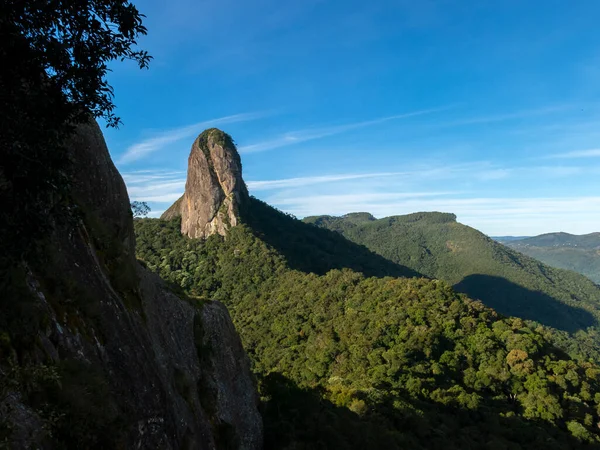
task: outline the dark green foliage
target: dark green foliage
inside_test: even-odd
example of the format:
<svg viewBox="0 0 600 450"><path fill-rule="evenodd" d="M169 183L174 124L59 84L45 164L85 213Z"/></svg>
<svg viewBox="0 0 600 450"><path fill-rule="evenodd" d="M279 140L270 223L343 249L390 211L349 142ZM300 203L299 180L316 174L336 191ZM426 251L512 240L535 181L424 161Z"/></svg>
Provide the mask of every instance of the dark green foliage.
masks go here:
<svg viewBox="0 0 600 450"><path fill-rule="evenodd" d="M146 34L146 29L142 24L143 15L127 0L94 0L83 2L62 1L30 2L18 0L3 1L1 26L11 37L25 42L40 71L38 75L46 74L35 83L55 87L63 96L63 102L68 104L77 119L86 120L89 113L96 117L104 117L110 124L117 125L120 119L113 114L115 106L112 102L113 92L105 77L108 71L107 63L113 60L133 60L142 68L147 68L151 57L144 50L135 50L137 36ZM24 70L17 64L15 70Z"/></svg>
<svg viewBox="0 0 600 450"><path fill-rule="evenodd" d="M139 218L146 217L151 210L151 209L146 202L133 201L130 205L131 207L132 213L134 218Z"/></svg>
<svg viewBox="0 0 600 450"><path fill-rule="evenodd" d="M267 448L508 448L571 448L599 444L596 424L600 419L600 369L592 363L575 362L548 341L548 328L531 329L522 319L502 317L492 310L453 291L446 282L421 278L367 278L350 270L333 270L321 275L290 269L287 260L246 225L232 228L226 239L213 235L205 241L187 239L180 234L178 221L143 219L135 222L139 257L151 269L195 295L226 303L261 383Z"/></svg>
<svg viewBox="0 0 600 450"><path fill-rule="evenodd" d="M480 300L504 314L519 317L584 337L575 341L560 338L561 345L572 353L600 361L600 340L591 348L585 343L587 336L598 335L596 330L600 316L600 288L584 277L574 273L550 267L500 244L472 228L456 222L454 214L434 213L417 213L408 215L356 222L351 214L340 217L323 216L305 218L305 222L338 232L347 238L366 247L387 259L415 270L427 276L444 280L450 283L459 291Z"/></svg>
<svg viewBox="0 0 600 450"><path fill-rule="evenodd" d="M145 51L135 49L137 37L147 32L141 22L142 16L130 2L121 0L93 0L84 2L7 0L0 3L0 60L4 61L0 69L0 109L2 113L0 124L0 210L0 241L4 244L0 258L0 270L35 251L35 236L42 236L49 225L48 216L68 215L68 193L69 183L65 170L69 162L63 145L76 124L89 121L91 117L103 117L112 125L118 125L119 119L113 113L112 89L106 80L107 64L114 59L131 59L146 68L150 58Z"/></svg>
<svg viewBox="0 0 600 450"><path fill-rule="evenodd" d="M251 198L249 207L243 219L262 240L271 246L286 258L289 267L303 271L323 274L332 269L349 268L357 272L363 273L368 276L419 276L418 272L380 257L361 245L357 245L330 231L309 226L255 198Z"/></svg>
<svg viewBox="0 0 600 450"><path fill-rule="evenodd" d="M378 404L361 413L357 413L346 407L335 405L320 388L301 388L287 378L273 372L261 381L262 394L266 396L263 405L263 415L265 422L265 449L295 448L300 449L440 449L537 449L596 448L595 444L585 444L553 427L534 421L525 422L519 418L511 415L499 416L449 406L437 405L433 408L425 402L407 399L399 400L393 397L379 399ZM586 433L577 427L577 432Z"/></svg>

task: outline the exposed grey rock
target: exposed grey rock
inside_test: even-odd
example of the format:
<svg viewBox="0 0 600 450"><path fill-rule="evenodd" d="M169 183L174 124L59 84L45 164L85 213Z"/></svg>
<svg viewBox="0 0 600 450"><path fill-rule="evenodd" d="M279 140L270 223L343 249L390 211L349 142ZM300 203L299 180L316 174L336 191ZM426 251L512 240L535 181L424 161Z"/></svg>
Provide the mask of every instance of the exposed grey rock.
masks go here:
<svg viewBox="0 0 600 450"><path fill-rule="evenodd" d="M203 385L211 387L207 391L211 396L210 402L213 406L222 428L226 434L231 430L228 441L233 448L250 449L258 448L262 443L260 416L256 414L256 405L258 401L253 380L243 375L250 372L250 363L234 327L226 307L218 302L211 302L204 306L201 313L202 325L202 352L201 356L203 371L202 377Z"/></svg>
<svg viewBox="0 0 600 450"><path fill-rule="evenodd" d="M258 397L246 354L224 306L217 303L200 304L174 295L156 275L149 272L135 261L132 219L124 183L111 161L99 128L94 124L79 129L70 146L70 156L73 162L70 177L73 186L74 208L81 210L82 222L56 219L46 239L47 246L45 271L34 264L27 268L29 289L45 318L36 338L36 346L27 357L27 368L38 368L61 375L57 389L62 402L49 405L50 410L31 404L20 391L19 383L4 383L10 376L0 360L0 436L3 424L12 430L8 439L8 448L60 448L53 431L54 421L69 420L69 429L81 439L87 439L94 448L169 449L258 449L262 447L262 422L258 410ZM51 283L61 289L47 290Z"/></svg>
<svg viewBox="0 0 600 450"><path fill-rule="evenodd" d="M68 144L70 150L72 193L79 207L94 213L97 217L107 228L106 232L117 239L122 245L127 258L131 261L135 261L135 237L129 199L125 184L120 174L112 161L101 130L96 121L86 125L80 125Z"/></svg>
<svg viewBox="0 0 600 450"><path fill-rule="evenodd" d="M230 137L220 130L214 128L205 131L199 135L192 146L191 152L188 160L188 171L184 196L178 200L160 218L169 219L180 215L182 219L181 229L182 233L192 238L204 238L214 234L225 235L229 228L238 224L240 220L240 211L248 200L248 192L242 177L242 169L240 157Z"/></svg>

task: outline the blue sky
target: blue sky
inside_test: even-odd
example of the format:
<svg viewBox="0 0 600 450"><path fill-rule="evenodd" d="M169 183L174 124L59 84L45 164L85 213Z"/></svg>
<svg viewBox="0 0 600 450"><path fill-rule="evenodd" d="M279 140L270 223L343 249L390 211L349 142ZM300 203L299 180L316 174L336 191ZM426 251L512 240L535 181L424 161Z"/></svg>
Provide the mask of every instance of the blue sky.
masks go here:
<svg viewBox="0 0 600 450"><path fill-rule="evenodd" d="M147 17L148 36L139 41L154 57L149 71L140 71L132 64L115 64L108 80L115 87L117 111L125 123L120 129L104 131L110 151L127 184L131 199L148 202L157 216L183 193L188 155L193 140L204 128L216 126L232 135L242 156L244 177L252 194L295 216L369 211L378 217L431 210L457 213L458 220L491 235L529 235L555 231L578 233L600 231L600 36L597 23L600 1L510 1L432 0L358 1L186 0L162 1L146 0L135 3Z"/></svg>

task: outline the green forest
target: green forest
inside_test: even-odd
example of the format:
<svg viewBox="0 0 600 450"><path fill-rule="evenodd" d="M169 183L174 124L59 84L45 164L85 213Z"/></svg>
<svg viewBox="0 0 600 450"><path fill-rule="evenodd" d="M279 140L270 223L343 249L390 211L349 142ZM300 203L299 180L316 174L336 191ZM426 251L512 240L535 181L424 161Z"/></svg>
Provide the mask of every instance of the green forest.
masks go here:
<svg viewBox="0 0 600 450"><path fill-rule="evenodd" d="M447 282L420 277L407 278L386 276L390 266L361 247L354 259L349 252L347 263L325 250L341 245L338 234L302 223L253 199L245 225L232 228L226 238L215 235L205 240L191 240L181 235L179 220L139 219L135 221L138 260L170 283L173 289L199 301L217 300L226 304L253 364L261 392L266 448L482 448L573 448L599 445L598 426L600 411L600 369L594 363L571 357L553 344L556 331L541 325L532 326L520 318L508 318L456 291ZM309 256L306 248L317 245L323 250L319 257ZM276 235L277 224L293 223L293 228ZM373 269L367 276L354 269L359 265ZM316 270L310 270L313 257Z"/></svg>
<svg viewBox="0 0 600 450"><path fill-rule="evenodd" d="M600 287L582 275L569 271L551 267L501 244L472 228L457 222L454 213L420 213L376 219L368 213L354 213L339 217L327 216L306 217L304 221L314 226L338 232L353 242L364 245L375 253L429 277L445 280L457 290L505 315L519 317L554 329L553 338L558 345L570 353L583 359L600 361L600 332L598 326L600 318Z"/></svg>
<svg viewBox="0 0 600 450"><path fill-rule="evenodd" d="M377 60L388 61L386 49L367 46L393 31L402 36L414 28L426 44L427 72L401 70L428 83L405 91L431 92L435 78L423 77L438 59L418 17L402 25L377 4L391 24L387 31L358 10L340 8L348 17L336 22L337 14L316 16L312 3L305 22L295 22L302 11L273 8L261 18L237 5L197 10L186 3L164 11L150 4L150 27L160 32L146 42L146 16L126 0L31 2L9 0L0 4L1 86L0 160L0 308L0 449L261 448L272 449L432 449L551 450L600 448L600 287L581 275L549 266L502 245L444 213L422 213L378 219L366 213L296 219L243 192L223 189L208 142L216 129L198 137L204 159L191 169L206 176L195 194L203 202L207 193L221 202L208 223L239 199L240 226L226 220L207 240L184 237L180 219L147 219L148 205L129 191L111 158L98 122L114 129L123 124L116 111L114 86L153 86L153 116L180 111L156 129L134 89L120 91L135 131L121 136L113 150L130 175L148 173L140 160L164 145L163 160L176 158L168 152L196 126L231 124L271 116L292 80L300 97L323 101L318 88L338 99L350 98L360 107L354 113L338 103L329 120L296 101L296 124L303 108L315 125L304 133L285 133L286 123L259 123L254 149L296 144L323 137L341 138L341 132L452 108L390 113L395 100L368 108L367 99L390 96ZM159 53L158 73L169 74L163 85L154 78L108 79L109 73L133 74L115 63L127 61L144 70L153 58L137 42L149 43ZM219 166L229 169L230 181L243 183L240 158L232 139L221 131ZM317 77L325 60L346 75L322 86ZM226 116L189 125L178 121L199 111ZM378 78L361 91L357 60ZM471 53L479 68L450 64L466 74L486 68L480 54ZM193 109L170 107L158 100L181 96ZM198 32L179 20L209 17ZM525 118L522 113L489 110L497 118ZM460 77L442 71L436 75L460 88ZM370 36L365 41L355 29L356 17ZM297 31L328 31L306 40ZM288 46L287 36L316 48ZM289 78L279 78L274 63L289 70ZM229 61L252 71L224 68ZM175 215L185 203L180 199L170 210ZM150 139L134 143L137 130ZM254 79L266 82L266 91L257 89ZM284 133L271 142L267 130ZM346 30L351 30L353 46L347 46ZM346 56L345 65L336 64L336 55ZM262 43L281 43L280 51ZM137 163L126 167L128 153ZM247 113L231 109L246 104ZM389 158L367 157L389 164Z"/></svg>

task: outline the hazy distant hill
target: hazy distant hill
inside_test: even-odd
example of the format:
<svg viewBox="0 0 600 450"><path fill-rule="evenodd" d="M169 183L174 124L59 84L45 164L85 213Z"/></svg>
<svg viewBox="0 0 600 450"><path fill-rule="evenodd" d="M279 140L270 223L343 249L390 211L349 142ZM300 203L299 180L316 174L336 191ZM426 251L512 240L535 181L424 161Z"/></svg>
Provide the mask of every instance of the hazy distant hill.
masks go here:
<svg viewBox="0 0 600 450"><path fill-rule="evenodd" d="M510 247L554 267L575 271L588 277L596 283L600 283L600 233L592 233L584 235L574 235L561 232L557 233L550 233L508 242L503 242Z"/></svg>
<svg viewBox="0 0 600 450"><path fill-rule="evenodd" d="M520 239L519 244L534 246L554 247L561 246L573 247L589 249L600 249L600 232L598 232L582 235L577 235L561 232L549 233L537 236Z"/></svg>
<svg viewBox="0 0 600 450"><path fill-rule="evenodd" d="M504 243L517 241L528 238L530 236L492 236L492 240L493 239L501 243Z"/></svg>

